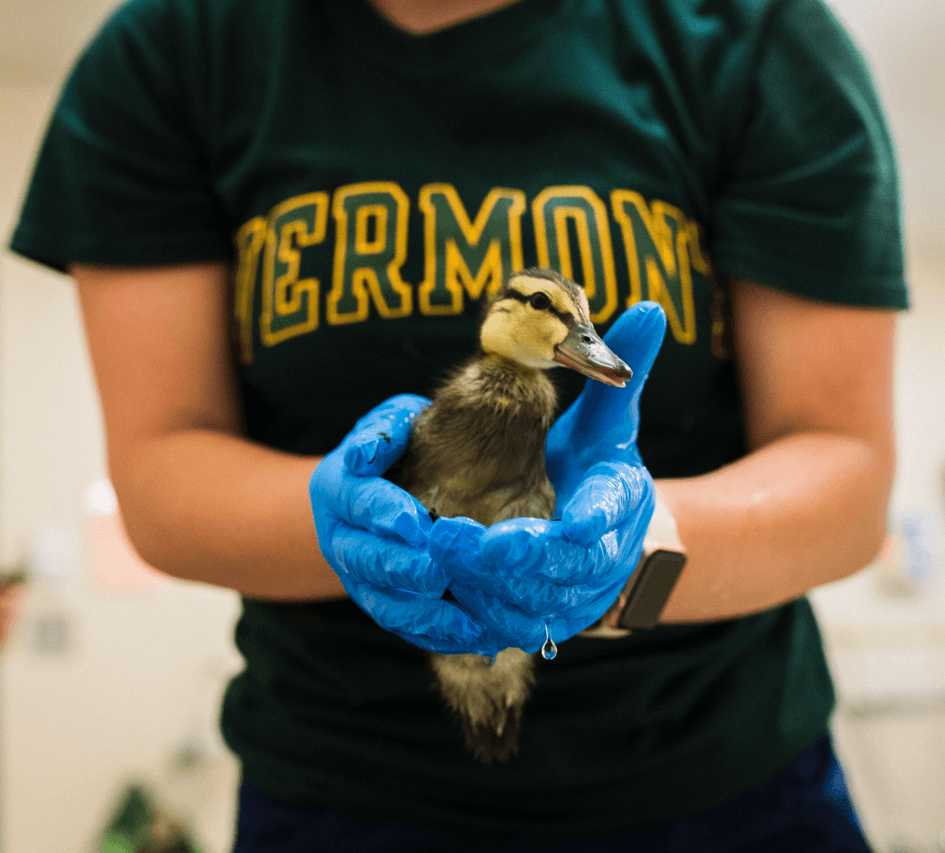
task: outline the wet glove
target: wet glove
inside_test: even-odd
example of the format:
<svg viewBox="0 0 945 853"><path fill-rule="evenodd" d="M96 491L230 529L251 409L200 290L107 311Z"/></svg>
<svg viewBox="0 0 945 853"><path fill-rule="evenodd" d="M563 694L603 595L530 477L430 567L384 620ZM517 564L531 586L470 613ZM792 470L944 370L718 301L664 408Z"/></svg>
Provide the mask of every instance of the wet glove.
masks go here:
<svg viewBox="0 0 945 853"><path fill-rule="evenodd" d="M535 652L550 639L561 642L593 624L609 609L637 564L655 501L654 481L640 459L637 447L640 394L665 334L666 318L658 304L639 303L622 314L603 340L630 365L635 374L624 390L588 379L580 396L553 426L546 443L546 468L558 496L556 520L512 519L487 528L467 518L437 519L428 541L434 562L453 578L449 589L485 630L477 645L497 649L512 646Z"/></svg>
<svg viewBox="0 0 945 853"><path fill-rule="evenodd" d="M458 605L441 599L449 580L442 568L432 563L426 545L432 522L426 509L411 495L380 476L405 452L413 419L430 401L420 396L403 395L389 399L360 419L338 447L322 459L310 478L309 491L320 549L342 582L347 594L383 628L429 651L452 653L466 651L482 631Z"/></svg>

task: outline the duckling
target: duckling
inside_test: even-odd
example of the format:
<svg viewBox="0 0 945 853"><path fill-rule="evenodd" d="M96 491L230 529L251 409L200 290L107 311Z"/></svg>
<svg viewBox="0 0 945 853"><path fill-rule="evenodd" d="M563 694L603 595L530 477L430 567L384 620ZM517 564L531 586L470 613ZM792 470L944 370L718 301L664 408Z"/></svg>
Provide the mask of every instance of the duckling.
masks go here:
<svg viewBox="0 0 945 853"><path fill-rule="evenodd" d="M607 384L623 387L632 374L630 368L603 343L590 321L588 299L580 286L551 269L535 268L513 274L485 305L479 331L479 351L450 375L433 396L432 404L415 419L407 451L392 479L416 497L434 517L466 516L486 525L517 517L551 518L557 500L545 470L544 445L557 405L557 391L545 371L561 364ZM429 655L438 691L460 724L467 747L476 759L485 763L507 760L517 749L523 709L535 680L535 656L517 648L507 648L492 659L475 654Z"/></svg>

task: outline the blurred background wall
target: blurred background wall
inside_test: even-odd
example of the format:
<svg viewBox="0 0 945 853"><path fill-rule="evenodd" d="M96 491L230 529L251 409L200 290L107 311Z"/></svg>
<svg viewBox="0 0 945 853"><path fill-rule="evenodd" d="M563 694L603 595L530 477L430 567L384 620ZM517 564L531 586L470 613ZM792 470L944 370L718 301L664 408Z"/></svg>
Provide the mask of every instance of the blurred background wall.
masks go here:
<svg viewBox="0 0 945 853"><path fill-rule="evenodd" d="M206 853L225 853L229 841L237 770L216 734L217 703L227 676L240 665L229 638L238 605L230 593L160 578L122 556L107 486L100 421L73 291L68 281L5 253L0 254L0 566L28 561L33 576L13 637L0 655L0 853L89 853L128 783L140 781L191 823ZM859 40L873 64L900 150L914 309L901 319L898 364L899 469L890 521L891 545L876 565L815 595L841 697L834 728L870 838L879 852L945 850L945 596L942 528L945 517L945 177L945 5L939 0L832 0L831 4ZM78 50L113 4L105 0L0 0L0 234L9 235L40 135L64 73Z"/></svg>

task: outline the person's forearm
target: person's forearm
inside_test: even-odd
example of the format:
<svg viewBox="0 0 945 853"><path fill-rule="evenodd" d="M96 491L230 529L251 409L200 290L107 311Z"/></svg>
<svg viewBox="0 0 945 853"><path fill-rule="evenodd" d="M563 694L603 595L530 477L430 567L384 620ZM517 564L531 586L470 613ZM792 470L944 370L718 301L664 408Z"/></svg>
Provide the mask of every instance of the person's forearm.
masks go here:
<svg viewBox="0 0 945 853"><path fill-rule="evenodd" d="M844 577L868 563L883 541L891 465L887 455L868 442L845 436L803 433L783 438L716 472L697 478L658 481L688 551L688 563L663 613L663 622L688 622L726 618L762 610L801 595L817 585ZM115 479L129 536L145 560L175 577L227 587L253 597L288 600L316 600L345 596L340 582L319 551L307 495L307 482L319 459L282 453L231 435L192 429L148 441Z"/></svg>
<svg viewBox="0 0 945 853"><path fill-rule="evenodd" d="M797 433L777 440L720 470L698 478L656 481L676 521L680 536L688 551L688 562L663 613L663 622L687 622L719 619L753 613L801 596L814 587L846 576L865 566L878 551L883 540L893 463L891 449L853 437L828 433Z"/></svg>
<svg viewBox="0 0 945 853"><path fill-rule="evenodd" d="M280 600L320 600L345 596L341 583L320 553L307 494L308 480L319 459L282 453L225 433L193 429L151 438L137 444L125 459L112 459L112 476L130 538L142 557L156 568L176 577L227 587L251 597Z"/></svg>

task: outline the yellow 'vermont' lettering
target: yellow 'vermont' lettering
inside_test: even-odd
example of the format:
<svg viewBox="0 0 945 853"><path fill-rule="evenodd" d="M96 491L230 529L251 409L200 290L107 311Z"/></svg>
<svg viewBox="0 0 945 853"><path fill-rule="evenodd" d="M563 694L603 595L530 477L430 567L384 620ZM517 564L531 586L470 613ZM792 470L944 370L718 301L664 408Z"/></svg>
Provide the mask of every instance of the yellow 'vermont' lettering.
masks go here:
<svg viewBox="0 0 945 853"><path fill-rule="evenodd" d="M293 337L317 329L319 321L320 280L315 277L300 278L302 254L300 250L324 241L327 229L328 195L323 192L312 192L289 199L273 208L268 217L262 287L262 304L260 316L261 339L265 346L272 346Z"/></svg>
<svg viewBox="0 0 945 853"><path fill-rule="evenodd" d="M401 279L400 270L406 258L409 198L395 182L377 181L353 184L339 188L333 198L332 211L336 224L336 238L333 269L333 284L327 298L326 314L329 324L344 324L367 320L371 301L381 318L390 319L408 316L412 310L412 287Z"/></svg>
<svg viewBox="0 0 945 853"><path fill-rule="evenodd" d="M667 315L668 324L674 339L683 344L694 344L696 339L696 323L692 271L694 264L700 272L708 272L708 264L698 245L698 228L678 208L656 199L649 206L640 193L629 190L614 190L611 195L613 213L622 233L626 252L631 291L627 301L628 307L644 299L642 281L646 279L648 298L661 304ZM638 245L638 235L648 235L653 251ZM681 306L677 306L672 292L678 290ZM697 242L689 247L694 234Z"/></svg>
<svg viewBox="0 0 945 853"><path fill-rule="evenodd" d="M236 254L236 266L234 279L233 310L239 338L241 363L250 364L253 358L253 301L260 254L265 243L267 224L265 217L257 216L245 223L238 231L234 239Z"/></svg>
<svg viewBox="0 0 945 853"><path fill-rule="evenodd" d="M327 245L319 253L333 252L332 277L324 311L328 322L335 325L368 320L372 303L378 316L387 319L409 316L413 309L413 288L400 274L406 260L410 199L396 182L375 180L339 187L334 194L312 192L293 197L243 224L236 233L233 310L242 362L253 360L253 315L257 279L260 287L259 329L263 346L270 346L319 328L321 280L305 273L326 259L306 256L305 249L326 242L329 214L335 219L334 247ZM537 261L583 283L594 323L607 323L619 308L610 215L621 232L628 264L629 306L647 297L662 304L671 333L680 344L696 342L694 274L711 281L713 274L700 226L675 206L660 200L647 201L637 190L613 189L609 209L591 187L566 185L544 188L531 202ZM459 315L473 302L496 291L510 273L523 267L522 218L529 205L524 191L503 187L491 188L472 217L453 184L438 182L420 187L418 205L423 217L424 280L417 286L417 305L423 315ZM712 326L713 341L723 331Z"/></svg>
<svg viewBox="0 0 945 853"><path fill-rule="evenodd" d="M357 208L355 232L355 250L357 254L362 255L376 254L384 250L387 231L388 209L385 205L375 204ZM370 230L374 230L374 238L370 236Z"/></svg>
<svg viewBox="0 0 945 853"><path fill-rule="evenodd" d="M521 190L493 188L486 196L474 220L470 218L455 187L444 183L433 183L420 188L419 206L424 216L424 254L425 277L418 290L418 302L422 315L456 315L464 311L464 294L477 301L482 295L494 293L509 274L523 267L521 218L526 206L525 195Z"/></svg>
<svg viewBox="0 0 945 853"><path fill-rule="evenodd" d="M537 256L540 265L557 269L565 276L582 282L588 298L593 323L606 323L618 307L616 273L607 207L591 188L584 186L551 186L539 193L532 202L532 214L535 231ZM575 260L568 229L569 224L573 225L577 236L577 265ZM575 268L580 269L580 275L575 274Z"/></svg>

